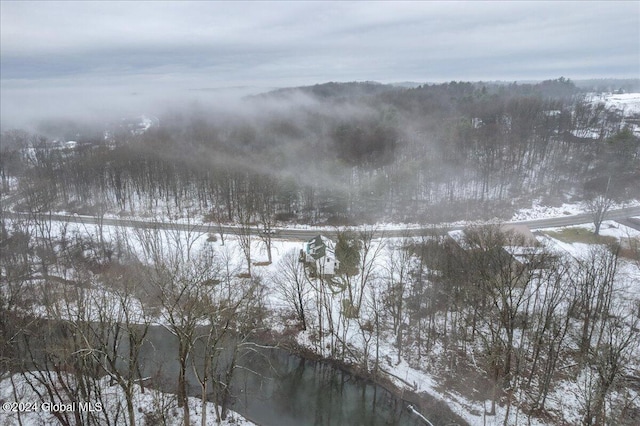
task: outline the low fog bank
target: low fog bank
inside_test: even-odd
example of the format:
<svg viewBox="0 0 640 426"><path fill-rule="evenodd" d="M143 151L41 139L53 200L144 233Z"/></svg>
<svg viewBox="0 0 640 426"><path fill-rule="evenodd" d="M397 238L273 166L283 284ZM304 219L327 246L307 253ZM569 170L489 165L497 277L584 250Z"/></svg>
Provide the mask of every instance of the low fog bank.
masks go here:
<svg viewBox="0 0 640 426"><path fill-rule="evenodd" d="M396 89L414 89L424 85L436 85L445 83L404 82L383 84L374 82L352 86L345 92L343 83L329 83L299 88L281 88L257 84L241 85L234 82L211 81L205 77L186 79L181 77L151 74L146 76L126 77L105 76L98 81L87 78L51 80L28 80L10 79L1 81L0 114L0 130L5 131L13 129L22 129L49 137L60 137L54 134L47 134L46 125L55 122L75 123L75 126L100 131L112 123L142 115L164 116L188 113L196 108L207 112L211 115L244 116L253 114L257 108L277 112L291 108L295 110L298 104L307 105L312 101L330 98L343 100L378 94ZM576 87L582 91L611 92L615 91L640 92L640 79L590 79L574 81ZM495 81L473 83L479 85L505 86L513 83ZM538 84L537 80L519 84ZM264 101L257 106L259 100Z"/></svg>
<svg viewBox="0 0 640 426"><path fill-rule="evenodd" d="M271 90L271 87L210 85L207 81L194 81L189 84L178 84L165 77L150 76L146 79L128 79L106 78L102 81L64 80L56 82L42 82L31 80L2 80L0 103L0 121L3 132L10 129L23 129L35 132L43 131L38 127L44 122L74 122L79 125L103 129L106 124L144 114L159 116L171 111L184 111L194 105L209 109L223 108L227 109L239 103L243 97Z"/></svg>
<svg viewBox="0 0 640 426"><path fill-rule="evenodd" d="M206 216L213 209L225 212L225 221L236 221L240 206L259 197L276 217L315 223L358 223L385 220L408 222L436 222L446 220L509 217L516 208L530 206L534 198L551 205L587 198L612 183L609 193L621 199L640 196L638 118L627 110L619 110L593 100L566 78L528 84L454 82L437 84L395 86L376 83L330 83L264 92L251 87L211 88L203 87L153 91L151 85L135 94L122 88L79 90L74 102L66 102L56 109L61 89L45 91L39 108L29 112L27 95L22 101L23 112L52 113L25 133L3 131L3 150L31 148L36 150L3 163L3 190L8 190L8 175L15 176L23 186L38 191L46 187L46 200L36 198L25 203L36 202L38 209L49 208L89 212L99 204L122 214L137 214L153 205L182 212L186 206ZM36 89L22 88L11 93L38 96ZM261 208L251 204L252 216Z"/></svg>

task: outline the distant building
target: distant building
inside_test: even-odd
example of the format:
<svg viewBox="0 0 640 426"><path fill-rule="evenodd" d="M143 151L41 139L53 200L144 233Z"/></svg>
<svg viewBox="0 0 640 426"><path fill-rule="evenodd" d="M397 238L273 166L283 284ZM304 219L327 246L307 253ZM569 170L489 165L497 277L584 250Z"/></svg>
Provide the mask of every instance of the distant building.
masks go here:
<svg viewBox="0 0 640 426"><path fill-rule="evenodd" d="M539 244L534 234L533 234L528 226L520 224L504 224L500 226L500 231L507 233L512 233L521 237L522 241L520 243L521 246L534 247L539 246Z"/></svg>
<svg viewBox="0 0 640 426"><path fill-rule="evenodd" d="M523 265L536 264L544 257L548 257L533 233L526 225L514 224L504 224L499 227L499 232L511 235L505 242L510 244L502 246L503 253L508 256L514 261ZM468 240L464 230L455 230L448 233L450 240L454 242L459 249L466 251L483 250L484 242L476 239L473 243Z"/></svg>
<svg viewBox="0 0 640 426"><path fill-rule="evenodd" d="M335 253L335 245L333 241L321 235L318 235L305 243L301 255L301 260L309 264L315 264L318 276L330 276L335 275L339 268L339 262L336 258Z"/></svg>

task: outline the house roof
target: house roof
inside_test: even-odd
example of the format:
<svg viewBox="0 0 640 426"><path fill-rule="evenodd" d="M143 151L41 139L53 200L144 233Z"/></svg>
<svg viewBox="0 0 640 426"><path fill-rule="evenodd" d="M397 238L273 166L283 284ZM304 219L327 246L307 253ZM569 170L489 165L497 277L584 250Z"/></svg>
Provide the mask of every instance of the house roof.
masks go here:
<svg viewBox="0 0 640 426"><path fill-rule="evenodd" d="M503 249L514 259L520 263L525 265L530 263L536 258L546 253L542 247L522 246L504 246Z"/></svg>
<svg viewBox="0 0 640 426"><path fill-rule="evenodd" d="M448 233L449 237L454 241L462 248L466 250L473 248L467 243L465 234L463 230L454 230L449 232Z"/></svg>
<svg viewBox="0 0 640 426"><path fill-rule="evenodd" d="M523 238L522 245L525 246L530 247L537 246L538 242L534 235L531 231L528 226L524 225L516 224L504 224L500 227L502 232L511 232L522 237Z"/></svg>
<svg viewBox="0 0 640 426"><path fill-rule="evenodd" d="M500 232L505 233L509 233L519 237L521 237L513 240L514 246L525 247L534 247L538 245L537 240L534 235L526 225L510 224L504 224L500 226ZM465 230L454 230L449 232L448 233L449 237L459 245L462 249L467 250L478 248L468 242Z"/></svg>
<svg viewBox="0 0 640 426"><path fill-rule="evenodd" d="M326 252L326 247L322 240L322 236L318 235L307 242L306 247L307 254L308 254L316 260L321 258L325 256Z"/></svg>
<svg viewBox="0 0 640 426"><path fill-rule="evenodd" d="M327 255L335 253L335 246L333 242L329 239L321 235L317 235L306 243L306 250L307 254L317 260Z"/></svg>

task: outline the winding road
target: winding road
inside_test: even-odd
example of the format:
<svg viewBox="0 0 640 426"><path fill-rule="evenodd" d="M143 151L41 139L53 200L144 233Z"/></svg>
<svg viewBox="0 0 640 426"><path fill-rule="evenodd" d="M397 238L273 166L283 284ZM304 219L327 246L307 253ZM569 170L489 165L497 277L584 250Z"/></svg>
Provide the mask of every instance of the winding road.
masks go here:
<svg viewBox="0 0 640 426"><path fill-rule="evenodd" d="M86 216L55 214L37 214L36 217L40 219L85 224L97 224L101 223L106 226L115 226L154 229L168 229L203 233L212 232L217 233L220 229L218 225L194 224L171 222L149 221L114 218L102 218L90 216ZM532 230L544 228L566 226L589 223L593 220L589 213L550 218L520 221L504 222L510 224L526 225ZM320 233L334 238L337 230L326 227L312 227L301 229L297 228L279 227L273 228L271 236L274 239L299 240L304 241ZM396 228L374 229L374 237L389 237L418 236L432 233L434 229L444 229L451 230L464 228L464 226L431 225L423 227ZM640 206L611 210L606 215L606 220L625 220L634 216L640 216ZM4 212L6 217L14 219L21 219L34 218L34 214ZM223 225L221 229L226 234L238 233L239 227L235 226ZM252 228L252 233L258 236L259 232L257 228Z"/></svg>

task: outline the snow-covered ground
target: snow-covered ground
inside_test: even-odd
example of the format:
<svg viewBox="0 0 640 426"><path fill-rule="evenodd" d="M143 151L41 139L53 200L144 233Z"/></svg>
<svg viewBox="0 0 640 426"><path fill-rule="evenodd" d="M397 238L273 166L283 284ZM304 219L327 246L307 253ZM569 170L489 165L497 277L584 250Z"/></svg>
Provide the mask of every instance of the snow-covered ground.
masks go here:
<svg viewBox="0 0 640 426"><path fill-rule="evenodd" d="M520 221L551 218L588 213L584 203L564 203L560 206L556 207L542 205L539 198L532 203L532 207L518 210L511 219L511 221ZM623 203L615 203L611 206L611 210L623 208L640 206L640 200L630 200Z"/></svg>
<svg viewBox="0 0 640 426"><path fill-rule="evenodd" d="M637 118L640 114L640 93L626 93L622 94L604 93L596 93L587 96L587 100L595 104L598 103L603 103L608 109L617 111L625 118L622 124L630 126L632 131L636 136L640 136L640 125L636 124L637 122L626 120L629 118ZM583 136L586 137L598 137L596 129L593 133L597 136Z"/></svg>
<svg viewBox="0 0 640 426"><path fill-rule="evenodd" d="M584 408L584 402L597 379L594 372L588 368L584 368L574 380L565 380L558 383L550 394L548 404L549 409L562 413L567 424L579 424L583 421L579 414ZM638 315L633 313L640 302L640 264L633 260L620 257L618 261L617 272L614 287L614 305L625 315ZM551 247L559 252L567 253L576 259L586 260L594 246L592 244L563 242L557 239L546 236L540 236L539 239L542 243ZM637 243L640 242L640 231L636 230L613 221L603 221L599 235L614 237L624 246L626 241L633 240ZM637 409L640 398L640 393L636 389L626 388L627 395L622 396L619 389L613 390L609 398L614 399L626 397L634 401ZM560 232L567 228L582 228L594 233L595 228L593 224L586 224L577 226L561 228L549 228L540 231ZM632 354L631 359L640 360L640 348L636 345L631 348ZM629 367L633 370L640 371L640 363L636 362Z"/></svg>
<svg viewBox="0 0 640 426"><path fill-rule="evenodd" d="M605 104L607 108L615 109L623 112L624 116L629 116L637 114L640 114L640 93L626 93L622 94L604 93L592 94L587 98L594 102L601 102Z"/></svg>
<svg viewBox="0 0 640 426"><path fill-rule="evenodd" d="M483 414L490 403L474 401L456 391L442 388L436 378L436 372L424 370L427 364L414 365L402 355L399 360L393 335L383 333L379 351L383 371L398 387L416 392L426 392L446 403L452 410L474 426L498 425L505 424L506 408L497 405L495 416L487 416ZM277 273L285 254L302 249L301 242L274 240L272 250L273 262L267 265L264 244L256 238L252 246L253 261L262 265L253 265L253 275L261 278L270 291L265 292L267 306L275 313L284 313L289 307L270 278ZM342 335L356 354L366 353L367 345L373 344L366 340L361 325L366 319L357 320L344 317L342 302L344 295L338 292L327 296L330 301L336 335ZM208 243L206 233L188 236L182 231L162 231L162 239L168 242L176 237L186 243L185 239L193 238L193 249L213 248L218 255L231 260L231 270L238 271L245 267L241 249L235 236L228 235L223 246L220 240ZM549 397L549 407L560 413L566 413L564 420L570 423L579 422L580 401L578 397L588 378L584 377L582 381L562 382ZM619 281L626 290L626 296L640 301L640 268L627 261L622 261L619 268ZM557 208L544 208L539 206L519 212L513 220L522 220L582 213L582 204L566 204ZM372 250L381 249L381 255L374 258L372 268L383 275L396 240L373 240ZM629 238L640 238L640 232L611 221L604 221L600 234L620 239ZM323 356L331 356L330 345L319 345L317 339L312 337L314 324L312 319L310 329L297 335L298 343ZM539 237L546 243L577 258L588 252L590 245L581 243L568 244L548 237ZM52 233L66 232L71 235L75 232L97 239L98 227L93 225L58 223ZM533 418L525 418L516 407L511 407L506 424L520 424L524 421L531 425L550 425L551 423ZM153 402L162 396L158 393L149 392L136 396L143 411L153 408ZM274 315L268 320L275 331L284 331L286 327L279 315ZM108 238L115 238L123 232L130 232L118 227L105 226L103 231ZM0 385L0 394L5 401L13 401L13 396L8 393L11 388L6 379ZM200 408L198 398L193 398L192 420L197 422L197 413ZM145 250L135 238L130 238L133 250L141 253ZM313 295L311 290L308 295L309 309L313 313ZM142 309L137 302L132 304L132 309ZM593 230L593 225L580 225L585 229ZM153 322L162 323L162 317L156 317ZM392 229L392 225L381 225L382 228ZM372 362L370 348L367 362ZM212 410L208 418L216 418ZM363 362L355 357L352 361ZM48 424L43 422L25 424ZM557 231L562 228L548 229Z"/></svg>
<svg viewBox="0 0 640 426"><path fill-rule="evenodd" d="M622 292L626 298L632 297L640 302L640 264L636 264L632 259L620 258L618 266L618 283ZM629 244L636 244L640 243L640 231L613 221L607 220L602 223L600 231L600 235L606 237L613 237L620 243L622 248L629 248ZM577 259L586 259L594 245L579 242L569 243L544 235L537 237L542 243L560 251L568 254ZM595 232L595 226L590 223L588 224L578 225L569 227L551 228L541 229L542 234L547 231L555 232L559 232L566 229L584 229L590 232Z"/></svg>
<svg viewBox="0 0 640 426"><path fill-rule="evenodd" d="M437 372L424 370L430 363L424 362L420 365L412 365L402 354L399 358L393 335L387 334L380 343L379 354L383 362L381 369L396 386L418 392L425 392L444 402L456 413L472 426L515 425L522 424L548 426L556 424L554 420L546 420L527 417L514 405L508 412L505 407L498 405L494 416L483 415L491 404L490 400L484 401L475 401L453 390L443 388L436 378ZM567 424L578 424L581 420L580 414L587 386L593 378L585 369L576 380L562 381L548 397L547 408L561 416ZM616 293L619 300L640 300L640 268L631 261L622 258L619 263L616 284ZM542 242L558 251L567 253L577 259L584 258L591 251L592 245L581 243L565 243L549 237L539 237ZM606 221L602 224L601 235L614 237L619 240L627 238L640 238L640 232L613 221ZM348 343L362 352L366 344L356 322L347 323L344 334ZM311 349L324 356L330 356L328 348L319 345L311 340L308 331L298 334L298 343ZM562 208L572 214L583 213L580 205L566 205ZM579 226L593 232L594 227L591 223ZM333 312L334 317L340 315L339 308L335 308ZM640 395L631 389L630 394L637 399ZM430 356L438 357L438 347ZM547 231L559 231L564 228L551 228ZM618 394L614 391L611 398L618 398ZM640 347L636 351L640 360Z"/></svg>
<svg viewBox="0 0 640 426"><path fill-rule="evenodd" d="M52 412L66 409L71 401L59 399L53 400L48 399L45 387L38 383L39 372L28 373L29 381L19 374L0 379L0 400L4 403L0 412L0 426L11 426L19 424L26 426L60 425ZM178 408L176 396L148 388L142 392L140 386L135 385L134 396L134 406L135 424L142 426L153 426L159 423L157 415L163 412L165 424L171 426L183 425L183 408ZM119 386L110 384L106 378L100 382L100 399L89 401L79 401L71 406L71 421L74 422L73 413L80 412L82 417L88 415L86 410L93 409L92 415L101 420L101 412L109 416L112 422L117 409L123 409L125 398L124 393ZM232 426L249 426L254 424L237 413L230 411L226 419L220 422L216 422L215 404L208 402L206 406L206 423L211 425ZM189 397L190 424L199 425L202 419L202 406L199 398ZM29 410L19 413L15 402L23 404L20 408ZM81 407L80 402L90 405ZM64 395L63 391L57 395Z"/></svg>
<svg viewBox="0 0 640 426"><path fill-rule="evenodd" d="M518 210L511 219L513 221L518 221L539 219L564 216L569 215L577 215L585 212L584 206L580 203L571 203L573 204L563 203L563 206L555 207L546 206L540 204L540 199L533 201L531 208L526 208Z"/></svg>

